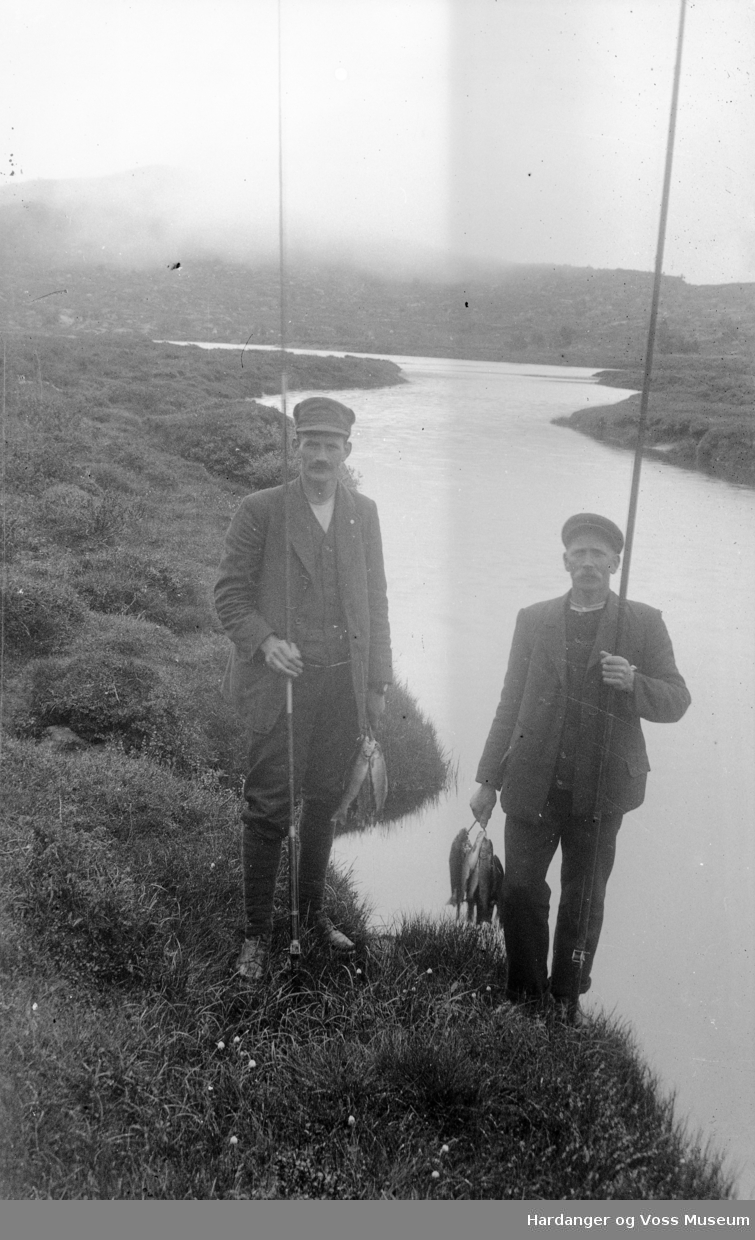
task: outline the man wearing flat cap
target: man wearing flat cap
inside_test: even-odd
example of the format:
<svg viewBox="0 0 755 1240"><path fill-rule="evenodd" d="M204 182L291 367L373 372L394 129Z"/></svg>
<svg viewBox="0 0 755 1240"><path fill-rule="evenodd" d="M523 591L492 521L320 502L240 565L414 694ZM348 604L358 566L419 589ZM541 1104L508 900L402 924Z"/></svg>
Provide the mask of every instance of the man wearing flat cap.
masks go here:
<svg viewBox="0 0 755 1240"><path fill-rule="evenodd" d="M323 907L325 876L333 838L332 816L340 800L347 771L360 735L377 725L384 709L384 694L392 678L387 596L378 513L374 502L345 486L338 475L351 450L352 410L332 398L315 396L299 402L293 411L300 476L288 485L288 528L286 532L283 485L247 495L229 527L215 591L216 611L232 644L223 689L240 711L250 731L250 757L244 788L242 848L245 938L236 970L251 982L262 978L268 958L274 891L282 843L289 826L288 720L285 705L287 677L292 681L295 793L302 796L300 831L300 908L303 924L312 926L324 942L337 951L349 952L354 944L332 924ZM288 558L290 599L289 625L286 616L286 563Z"/></svg>
<svg viewBox="0 0 755 1240"><path fill-rule="evenodd" d="M562 531L564 565L573 582L567 595L519 611L503 691L476 774L479 785L470 802L476 820L486 826L496 802L496 788L505 814L505 868L503 924L508 962L508 998L536 1012L551 1009L569 1025L584 1022L576 994L587 992L602 924L606 886L614 863L617 834L624 814L642 804L649 767L640 721L675 722L685 713L691 698L675 664L671 641L658 609L627 600L620 653L614 649L619 599L610 589L610 579L619 566L624 536L613 522L598 514L582 513L567 519ZM548 970L550 888L546 882L546 872L559 844L561 848L561 891L550 976ZM615 716L605 759L601 803L597 805L606 708ZM586 943L580 943L580 911L590 901Z"/></svg>

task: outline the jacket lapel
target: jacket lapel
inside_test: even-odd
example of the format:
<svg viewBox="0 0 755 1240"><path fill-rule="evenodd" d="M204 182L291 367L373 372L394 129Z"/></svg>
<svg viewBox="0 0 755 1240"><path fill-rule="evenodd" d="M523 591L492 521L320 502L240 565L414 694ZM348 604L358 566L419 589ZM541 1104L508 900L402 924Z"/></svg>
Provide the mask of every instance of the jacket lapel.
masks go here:
<svg viewBox="0 0 755 1240"><path fill-rule="evenodd" d="M316 569L310 524L311 510L298 478L289 485L289 538L290 544L311 579L315 577Z"/></svg>
<svg viewBox="0 0 755 1240"><path fill-rule="evenodd" d="M568 594L558 599L554 600L543 622L542 639L544 649L555 665L564 688L567 686L566 639L565 611Z"/></svg>
<svg viewBox="0 0 755 1240"><path fill-rule="evenodd" d="M361 538L361 528L357 518L357 509L352 495L348 488L339 482L337 489L335 509L334 514L336 551L340 588L342 596L352 578L352 566Z"/></svg>

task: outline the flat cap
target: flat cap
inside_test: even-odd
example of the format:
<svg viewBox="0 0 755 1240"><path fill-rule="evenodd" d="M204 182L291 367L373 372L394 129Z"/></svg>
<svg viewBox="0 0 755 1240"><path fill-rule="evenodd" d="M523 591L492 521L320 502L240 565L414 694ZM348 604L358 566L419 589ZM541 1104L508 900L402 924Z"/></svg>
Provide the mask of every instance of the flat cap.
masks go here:
<svg viewBox="0 0 755 1240"><path fill-rule="evenodd" d="M622 532L618 526L606 517L592 513L580 513L568 518L563 527L561 537L566 548L572 539L583 532L591 530L599 532L612 548L616 554L620 554L624 545L624 540Z"/></svg>
<svg viewBox="0 0 755 1240"><path fill-rule="evenodd" d="M343 404L331 398L323 396L315 396L304 399L294 407L293 414L296 431L320 431L340 434L349 437L355 418L354 412Z"/></svg>

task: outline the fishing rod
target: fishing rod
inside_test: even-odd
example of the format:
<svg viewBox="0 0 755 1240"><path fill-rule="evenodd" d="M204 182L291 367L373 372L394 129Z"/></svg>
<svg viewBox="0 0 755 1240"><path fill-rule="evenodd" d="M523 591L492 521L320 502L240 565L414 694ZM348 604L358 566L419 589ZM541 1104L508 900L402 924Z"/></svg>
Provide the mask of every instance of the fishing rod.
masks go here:
<svg viewBox="0 0 755 1240"><path fill-rule="evenodd" d="M286 344L287 340L286 321L284 197L283 156L282 22L282 0L278 0L277 12L278 68L278 143L279 269L281 420L284 521L284 564L285 634L286 645L292 645L289 516L287 394ZM289 949L292 972L296 972L301 952L299 915L299 839L296 815L293 716L293 685L291 675L285 677L288 761L289 820L288 833L289 901L290 926Z"/></svg>
<svg viewBox="0 0 755 1240"><path fill-rule="evenodd" d="M3 336L2 351L2 394L0 400L0 518L2 522L2 588L0 599L0 758L2 758L4 714L5 650L5 629L7 590L7 519L6 496L6 454L7 438L6 415L6 379L7 367L6 340Z"/></svg>
<svg viewBox="0 0 755 1240"><path fill-rule="evenodd" d="M680 0L680 6L674 71L654 275L637 434L633 465L620 586L614 650L619 653L624 634L628 583L638 502L641 468L646 433L649 396L660 294L677 115L686 6L686 0ZM595 838L588 888L583 893L576 947L572 955L574 971L572 992L569 997L569 1005L575 1010L579 999L581 979L587 959L586 948L598 860L609 752L613 735L616 695L623 690L604 685L601 692L604 723L598 781L592 820L595 825Z"/></svg>

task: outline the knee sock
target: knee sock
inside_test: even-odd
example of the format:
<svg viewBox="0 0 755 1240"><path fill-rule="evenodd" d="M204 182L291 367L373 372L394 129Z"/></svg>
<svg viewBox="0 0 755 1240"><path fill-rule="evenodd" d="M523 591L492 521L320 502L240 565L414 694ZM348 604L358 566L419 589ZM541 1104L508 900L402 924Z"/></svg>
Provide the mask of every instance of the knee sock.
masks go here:
<svg viewBox="0 0 755 1240"><path fill-rule="evenodd" d="M245 934L247 938L270 933L271 928L274 893L282 843L280 829L272 824L245 822L242 829L242 862L245 926Z"/></svg>
<svg viewBox="0 0 755 1240"><path fill-rule="evenodd" d="M304 801L300 830L299 902L302 918L312 917L322 911L323 905L325 878L333 840L334 828L331 817L334 807L328 803L317 801Z"/></svg>

